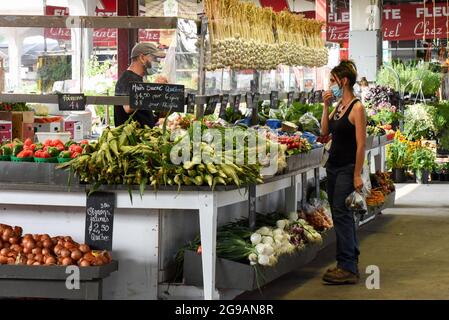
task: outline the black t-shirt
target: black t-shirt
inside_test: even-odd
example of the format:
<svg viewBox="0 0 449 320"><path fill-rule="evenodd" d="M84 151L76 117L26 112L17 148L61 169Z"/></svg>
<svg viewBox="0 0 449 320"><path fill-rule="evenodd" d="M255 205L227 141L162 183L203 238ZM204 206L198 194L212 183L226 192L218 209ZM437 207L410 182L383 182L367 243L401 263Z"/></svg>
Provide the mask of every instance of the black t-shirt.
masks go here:
<svg viewBox="0 0 449 320"><path fill-rule="evenodd" d="M155 124L154 116L152 111L142 110L138 110L134 113L127 114L124 109L122 105L115 105L114 108L114 115L115 127L125 123L132 115L134 120L138 121L142 127L146 125L153 127ZM115 89L115 96L128 96L130 92L130 82L143 82L143 78L139 75L127 69L120 77L116 84Z"/></svg>

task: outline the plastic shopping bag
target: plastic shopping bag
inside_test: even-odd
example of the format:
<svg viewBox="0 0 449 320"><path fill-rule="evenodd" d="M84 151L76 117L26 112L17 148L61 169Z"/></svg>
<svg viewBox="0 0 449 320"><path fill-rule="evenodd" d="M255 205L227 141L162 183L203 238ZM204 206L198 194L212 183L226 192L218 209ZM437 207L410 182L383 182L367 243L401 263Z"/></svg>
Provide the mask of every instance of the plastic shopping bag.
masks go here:
<svg viewBox="0 0 449 320"><path fill-rule="evenodd" d="M367 209L366 198L363 192L358 191L354 191L346 198L345 202L346 206L349 210L362 215L366 213Z"/></svg>

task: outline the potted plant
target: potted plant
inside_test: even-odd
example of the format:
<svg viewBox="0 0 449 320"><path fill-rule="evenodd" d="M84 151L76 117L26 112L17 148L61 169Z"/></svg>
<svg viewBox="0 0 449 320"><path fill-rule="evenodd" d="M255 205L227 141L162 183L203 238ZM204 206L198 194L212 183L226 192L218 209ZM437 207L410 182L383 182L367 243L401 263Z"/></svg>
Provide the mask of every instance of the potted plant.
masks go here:
<svg viewBox="0 0 449 320"><path fill-rule="evenodd" d="M387 150L387 165L392 171L392 176L393 180L397 183L402 183L406 182L406 177L405 170L408 168L410 161L409 143L401 133L397 130L394 140L392 144L388 145Z"/></svg>
<svg viewBox="0 0 449 320"><path fill-rule="evenodd" d="M432 170L431 179L433 181L440 181L440 179L443 168L442 164L438 164L436 163L433 172Z"/></svg>
<svg viewBox="0 0 449 320"><path fill-rule="evenodd" d="M412 160L410 166L410 168L414 170L416 177L416 183L422 183L427 184L429 181L429 175L435 166L435 160L436 156L432 151L424 147L419 147L413 152L412 156Z"/></svg>

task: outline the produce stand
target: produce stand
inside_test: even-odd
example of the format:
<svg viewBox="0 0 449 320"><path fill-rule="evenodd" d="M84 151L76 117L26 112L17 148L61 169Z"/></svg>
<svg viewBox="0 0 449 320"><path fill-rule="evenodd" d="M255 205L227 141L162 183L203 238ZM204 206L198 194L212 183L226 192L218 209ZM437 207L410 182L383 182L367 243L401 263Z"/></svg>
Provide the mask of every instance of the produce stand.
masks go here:
<svg viewBox="0 0 449 320"><path fill-rule="evenodd" d="M143 282L145 287L133 297L157 299L158 274L158 241L161 232L158 227L159 211L149 209L176 209L183 213L190 213L186 210L199 211L200 230L203 247L202 263L203 267L204 295L206 299L218 298L215 288L215 246L218 212L219 208L247 201L248 197L243 188L229 186L223 191L212 191L207 187L196 187L178 192L176 188L155 192L147 191L141 198L135 190L132 203L127 191L106 187L101 189L116 193L116 206L113 257L120 262L121 269L103 282L111 286L108 298L134 298L126 293L131 283L135 286ZM2 219L4 223L21 224L32 230L36 227L35 215L39 215L39 223L46 226L45 231L49 233L60 232L61 228L68 228L75 238L82 238L84 217L81 213L86 205L86 185L75 185L70 188L56 185L42 183L41 177L36 177L37 181L32 181L34 177L30 175L21 182L2 181L0 185L0 204L9 207ZM305 169L267 179L265 183L257 186L256 197L260 197L283 190L285 191L285 204L287 212L296 211L298 202L297 187L303 173L314 169L310 167ZM4 167L13 165L26 166L47 166L51 168L54 164L12 163L2 163ZM50 183L53 170L44 171L43 175L50 175L47 181ZM139 244L135 244L135 237L140 239ZM25 167L18 171L24 172ZM64 181L67 176L59 181ZM11 174L8 179L12 179Z"/></svg>
<svg viewBox="0 0 449 320"><path fill-rule="evenodd" d="M66 272L67 267L59 266L31 266L0 265L0 298L42 298L65 299L78 299L93 300L102 299L103 279L107 277L112 273L118 270L118 261L113 261L107 265L95 267L84 267L79 269L79 289L68 290L66 286L66 282L68 275Z"/></svg>

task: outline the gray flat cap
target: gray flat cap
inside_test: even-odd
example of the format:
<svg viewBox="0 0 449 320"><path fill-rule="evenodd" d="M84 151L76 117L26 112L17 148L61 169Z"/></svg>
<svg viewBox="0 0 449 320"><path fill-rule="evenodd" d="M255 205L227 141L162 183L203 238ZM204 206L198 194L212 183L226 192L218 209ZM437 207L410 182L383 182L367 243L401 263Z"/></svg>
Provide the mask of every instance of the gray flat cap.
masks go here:
<svg viewBox="0 0 449 320"><path fill-rule="evenodd" d="M157 48L153 43L148 43L144 42L146 43L137 43L133 48L131 52L131 58L138 57L136 56L142 55L140 54L146 55L150 54L156 57L162 58L165 57L165 53Z"/></svg>

